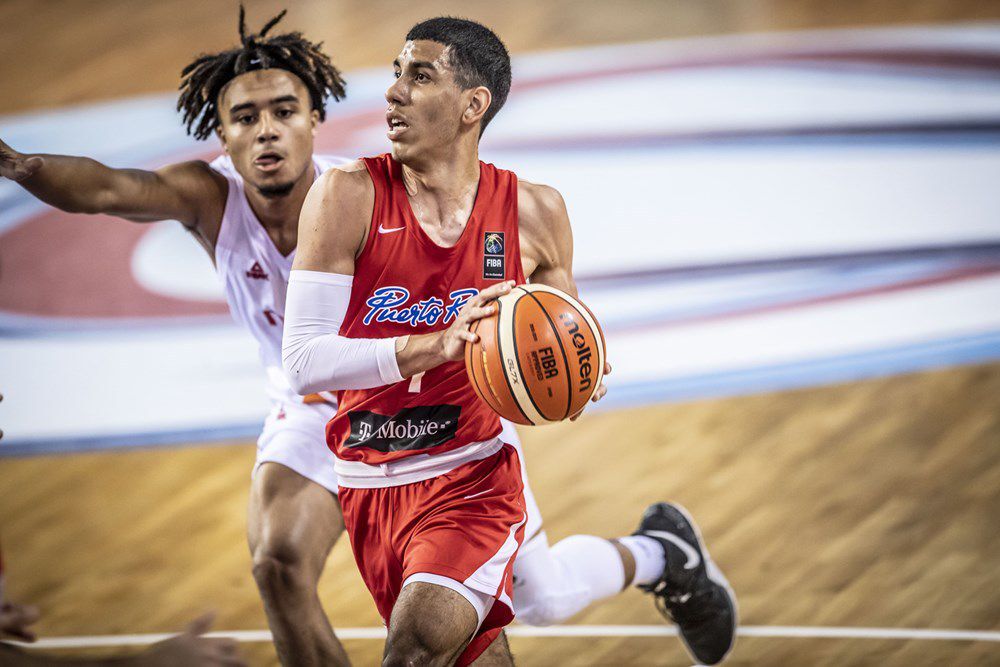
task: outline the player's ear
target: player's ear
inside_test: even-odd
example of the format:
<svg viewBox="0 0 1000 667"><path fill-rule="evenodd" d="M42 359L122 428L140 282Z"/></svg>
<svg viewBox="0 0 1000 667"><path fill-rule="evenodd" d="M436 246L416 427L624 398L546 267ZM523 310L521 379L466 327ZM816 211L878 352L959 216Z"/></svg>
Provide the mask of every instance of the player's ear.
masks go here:
<svg viewBox="0 0 1000 667"><path fill-rule="evenodd" d="M318 110L313 109L310 114L311 122L311 129L313 136L316 136L318 132L318 128L320 121L320 115Z"/></svg>
<svg viewBox="0 0 1000 667"><path fill-rule="evenodd" d="M224 131L221 123L215 127L215 132L220 141L224 153L228 155L229 153L228 146Z"/></svg>
<svg viewBox="0 0 1000 667"><path fill-rule="evenodd" d="M489 89L484 86L480 86L473 89L466 108L463 114L463 121L471 125L479 122L487 111L492 101L492 97Z"/></svg>

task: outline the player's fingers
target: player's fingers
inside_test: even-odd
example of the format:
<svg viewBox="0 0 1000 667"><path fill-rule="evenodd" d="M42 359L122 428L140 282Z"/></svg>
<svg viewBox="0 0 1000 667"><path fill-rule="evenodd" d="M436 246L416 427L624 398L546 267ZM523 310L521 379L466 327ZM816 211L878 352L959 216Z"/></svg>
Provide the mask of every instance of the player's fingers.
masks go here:
<svg viewBox="0 0 1000 667"><path fill-rule="evenodd" d="M602 399L607 393L607 389L606 385L602 383L591 399L591 401L596 402Z"/></svg>
<svg viewBox="0 0 1000 667"><path fill-rule="evenodd" d="M21 607L21 616L23 624L30 625L36 623L40 617L40 611L38 607L33 605L25 605Z"/></svg>
<svg viewBox="0 0 1000 667"><path fill-rule="evenodd" d="M611 374L612 370L612 367L610 363L606 361L604 369L604 374L606 375Z"/></svg>
<svg viewBox="0 0 1000 667"><path fill-rule="evenodd" d="M32 631L22 628L7 628L0 635L0 637L7 637L29 643L37 641L37 635Z"/></svg>
<svg viewBox="0 0 1000 667"><path fill-rule="evenodd" d="M12 603L4 603L0 611L0 627L22 629L37 622L40 616L40 612L37 606L31 605L23 605Z"/></svg>
<svg viewBox="0 0 1000 667"><path fill-rule="evenodd" d="M478 303L477 305L488 302L510 292L514 285L513 279L492 285L481 291L477 296Z"/></svg>
<svg viewBox="0 0 1000 667"><path fill-rule="evenodd" d="M247 664L240 656L234 653L230 655L223 655L218 657L217 664L226 666L227 667L245 667Z"/></svg>
<svg viewBox="0 0 1000 667"><path fill-rule="evenodd" d="M193 635L201 635L209 631L214 620L215 615L214 612L206 612L206 613L192 621L187 625L186 632Z"/></svg>
<svg viewBox="0 0 1000 667"><path fill-rule="evenodd" d="M474 308L467 313L467 321L472 322L492 315L495 311L495 307L491 304L488 305Z"/></svg>
<svg viewBox="0 0 1000 667"><path fill-rule="evenodd" d="M467 329L461 329L457 331L458 337L462 340L467 342L474 343L478 341L479 339L478 335L474 333Z"/></svg>
<svg viewBox="0 0 1000 667"><path fill-rule="evenodd" d="M234 639L228 638L212 638L213 647L217 653L224 656L229 655L235 655L238 648L238 644Z"/></svg>

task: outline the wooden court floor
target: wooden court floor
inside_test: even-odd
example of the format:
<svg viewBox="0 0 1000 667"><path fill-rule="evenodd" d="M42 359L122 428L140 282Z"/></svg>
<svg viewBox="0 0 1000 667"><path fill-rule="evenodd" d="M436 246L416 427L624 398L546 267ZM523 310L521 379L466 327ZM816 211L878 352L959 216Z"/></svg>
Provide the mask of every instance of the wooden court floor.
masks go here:
<svg viewBox="0 0 1000 667"><path fill-rule="evenodd" d="M739 596L743 624L937 628L1000 630L1000 363L786 392L634 409L588 416L576 424L522 430L532 483L553 541L577 532L613 537L630 531L647 502L666 498L683 502L700 521L714 557L727 572ZM159 632L171 630L205 609L217 610L219 630L255 630L267 627L251 577L244 533L252 442L0 460L0 523L11 598L35 601L45 611L40 633L50 636ZM742 638L729 665L1000 665L1000 644L908 640ZM518 665L688 665L675 638L587 638L512 638ZM334 549L320 591L335 627L377 626L378 618L344 541ZM602 625L646 625L660 622L648 599L633 590L580 614L575 623ZM357 665L378 664L381 641L359 640L345 643ZM254 665L276 665L272 646L262 643L242 645Z"/></svg>

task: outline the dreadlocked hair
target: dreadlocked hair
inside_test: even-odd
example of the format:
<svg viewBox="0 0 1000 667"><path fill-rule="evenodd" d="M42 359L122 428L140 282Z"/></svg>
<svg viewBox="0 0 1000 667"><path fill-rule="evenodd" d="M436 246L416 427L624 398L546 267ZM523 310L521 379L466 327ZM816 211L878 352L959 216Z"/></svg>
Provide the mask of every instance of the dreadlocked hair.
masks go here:
<svg viewBox="0 0 1000 667"><path fill-rule="evenodd" d="M297 76L309 91L312 109L318 111L320 120L325 120L325 99L332 96L337 102L346 96L345 83L340 72L321 49L322 43L309 42L299 31L267 37L267 33L286 15L286 9L273 18L256 34L247 34L245 19L245 10L241 3L239 17L240 47L214 54L202 54L183 69L177 110L182 111L187 133L200 140L208 139L221 123L217 103L222 89L234 78L249 71L272 68L285 70Z"/></svg>

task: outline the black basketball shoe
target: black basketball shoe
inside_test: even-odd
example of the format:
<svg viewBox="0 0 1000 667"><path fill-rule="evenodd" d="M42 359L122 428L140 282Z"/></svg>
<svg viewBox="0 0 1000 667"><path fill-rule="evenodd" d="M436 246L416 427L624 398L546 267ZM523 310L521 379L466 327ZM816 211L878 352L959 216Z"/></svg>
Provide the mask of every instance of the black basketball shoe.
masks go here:
<svg viewBox="0 0 1000 667"><path fill-rule="evenodd" d="M657 503L646 509L636 534L656 539L663 547L666 555L666 565L660 579L648 585L639 585L641 589L654 595L657 609L678 626L680 635L690 655L701 664L713 665L722 661L734 645L737 623L737 613L735 596L726 579L710 557L703 544L697 527L684 508L672 503Z"/></svg>

